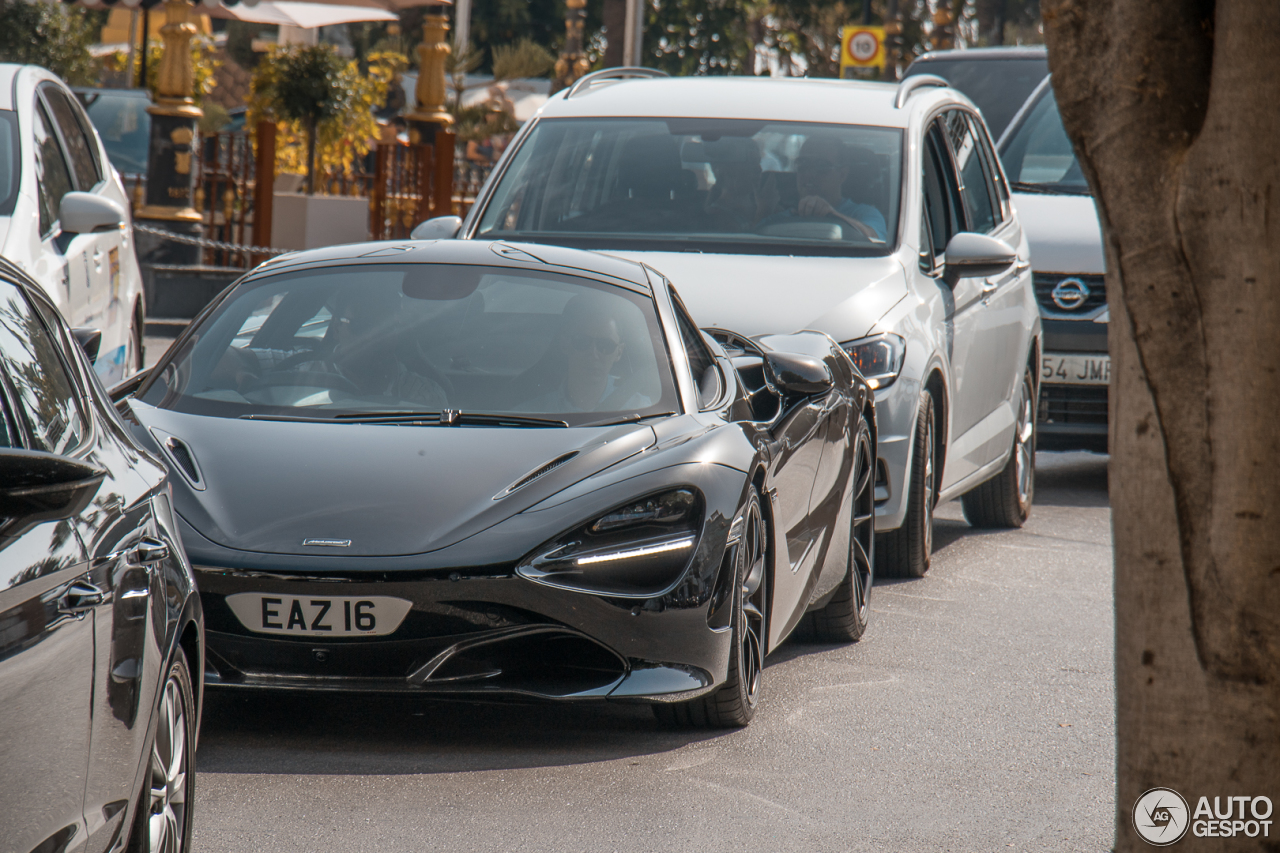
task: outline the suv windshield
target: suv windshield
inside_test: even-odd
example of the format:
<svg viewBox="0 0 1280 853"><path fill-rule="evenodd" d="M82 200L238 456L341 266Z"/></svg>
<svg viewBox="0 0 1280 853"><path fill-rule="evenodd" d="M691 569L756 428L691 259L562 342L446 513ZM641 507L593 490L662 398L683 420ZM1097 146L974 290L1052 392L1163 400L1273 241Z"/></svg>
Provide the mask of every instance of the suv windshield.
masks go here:
<svg viewBox="0 0 1280 853"><path fill-rule="evenodd" d="M540 241L591 248L613 247L764 254L886 254L895 244L901 170L901 130L886 128L750 120L746 119L543 119L535 125L498 182L479 222L477 237Z"/></svg>
<svg viewBox="0 0 1280 853"><path fill-rule="evenodd" d="M1090 192L1062 123L1052 88L1045 84L1023 116L1005 138L999 155L1015 191L1088 195Z"/></svg>
<svg viewBox="0 0 1280 853"><path fill-rule="evenodd" d="M575 424L669 412L678 408L670 363L651 298L631 290L577 277L508 268L437 264L364 264L279 274L241 283L158 370L140 399L155 406L220 417L278 417L327 420L429 415L452 409L465 415L526 414Z"/></svg>

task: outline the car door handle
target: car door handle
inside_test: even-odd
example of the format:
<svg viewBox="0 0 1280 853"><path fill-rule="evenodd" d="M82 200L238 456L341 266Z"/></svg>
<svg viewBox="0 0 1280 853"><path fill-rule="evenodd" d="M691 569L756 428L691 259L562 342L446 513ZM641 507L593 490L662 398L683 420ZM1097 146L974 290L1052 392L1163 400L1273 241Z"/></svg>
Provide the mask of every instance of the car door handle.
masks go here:
<svg viewBox="0 0 1280 853"><path fill-rule="evenodd" d="M167 559L170 553L169 545L153 537L145 536L137 545L126 552L126 561L133 566L147 566Z"/></svg>
<svg viewBox="0 0 1280 853"><path fill-rule="evenodd" d="M58 608L60 612L70 614L80 614L102 604L106 599L106 593L95 585L86 581L75 581L59 601Z"/></svg>

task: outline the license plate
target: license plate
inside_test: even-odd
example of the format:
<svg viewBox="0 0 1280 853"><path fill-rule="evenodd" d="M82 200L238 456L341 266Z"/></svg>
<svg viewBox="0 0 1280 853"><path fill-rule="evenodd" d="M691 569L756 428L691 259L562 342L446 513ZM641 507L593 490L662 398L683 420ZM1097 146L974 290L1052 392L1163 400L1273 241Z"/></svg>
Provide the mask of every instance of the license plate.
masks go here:
<svg viewBox="0 0 1280 853"><path fill-rule="evenodd" d="M1046 355L1042 357L1041 377L1043 382L1061 384L1080 384L1109 385L1111 364L1109 355Z"/></svg>
<svg viewBox="0 0 1280 853"><path fill-rule="evenodd" d="M347 597L315 596L299 596L250 592L228 595L225 601L246 629L260 633L304 637L384 636L396 631L411 607L410 601L383 596Z"/></svg>

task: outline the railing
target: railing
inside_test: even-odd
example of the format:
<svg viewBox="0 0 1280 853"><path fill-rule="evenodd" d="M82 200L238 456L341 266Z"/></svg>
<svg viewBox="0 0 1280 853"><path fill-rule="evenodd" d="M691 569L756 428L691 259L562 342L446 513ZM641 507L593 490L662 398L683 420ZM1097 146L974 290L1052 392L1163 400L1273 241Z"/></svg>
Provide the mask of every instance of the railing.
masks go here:
<svg viewBox="0 0 1280 853"><path fill-rule="evenodd" d="M207 239L238 245L250 244L253 233L255 208L253 201L257 178L251 136L244 132L224 132L202 135L201 140L200 172L195 195L195 207L204 217L203 236ZM202 252L202 261L205 265L228 267L248 266L253 263L246 253L206 248Z"/></svg>
<svg viewBox="0 0 1280 853"><path fill-rule="evenodd" d="M481 165L465 160L465 151L459 150L456 157L454 171L453 213L464 218L469 209L474 203L481 188L493 169L493 165Z"/></svg>
<svg viewBox="0 0 1280 853"><path fill-rule="evenodd" d="M433 216L446 215L454 211L454 133L438 132L435 145L402 145L398 143L380 144L377 148L375 174L369 190L370 206L370 235L375 240L407 238L416 225Z"/></svg>

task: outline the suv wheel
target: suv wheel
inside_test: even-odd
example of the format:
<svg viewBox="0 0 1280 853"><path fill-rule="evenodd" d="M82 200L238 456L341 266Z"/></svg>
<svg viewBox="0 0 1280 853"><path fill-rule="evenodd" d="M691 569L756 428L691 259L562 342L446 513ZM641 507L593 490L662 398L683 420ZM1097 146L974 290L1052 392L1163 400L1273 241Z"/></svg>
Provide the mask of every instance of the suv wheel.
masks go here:
<svg viewBox="0 0 1280 853"><path fill-rule="evenodd" d="M902 525L877 537L876 550L876 575L888 578L918 578L924 576L930 565L933 537L933 511L936 503L935 436L934 402L931 392L922 393L914 439L912 464L907 481L907 512Z"/></svg>
<svg viewBox="0 0 1280 853"><path fill-rule="evenodd" d="M1035 384L1029 366L1024 373L1017 402L1015 432L1010 456L1006 465L997 475L964 494L961 499L964 515L971 526L978 528L1020 528L1029 516L1034 495L1035 433Z"/></svg>

